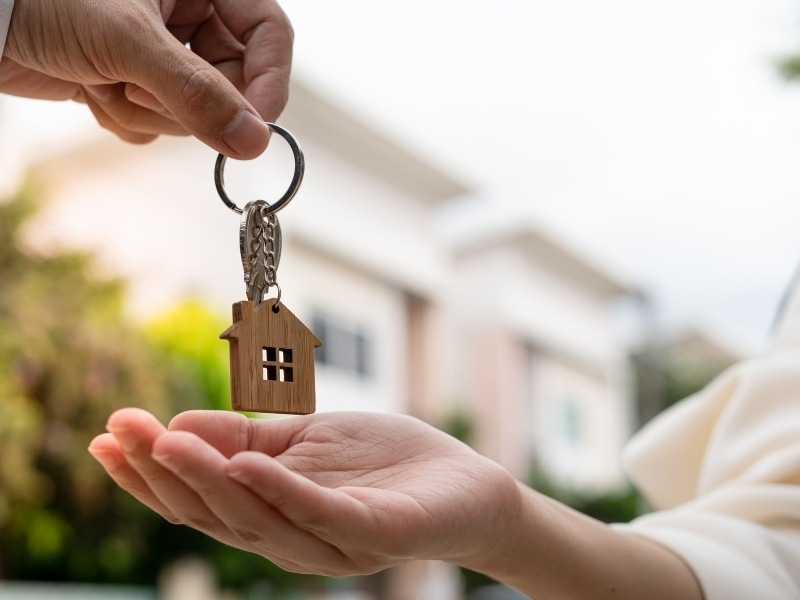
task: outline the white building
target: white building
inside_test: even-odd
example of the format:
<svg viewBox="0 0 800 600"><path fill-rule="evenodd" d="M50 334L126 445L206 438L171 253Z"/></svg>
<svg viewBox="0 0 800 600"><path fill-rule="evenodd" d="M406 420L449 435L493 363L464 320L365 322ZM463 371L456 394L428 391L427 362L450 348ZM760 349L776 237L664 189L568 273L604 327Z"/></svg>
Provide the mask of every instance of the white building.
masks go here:
<svg viewBox="0 0 800 600"><path fill-rule="evenodd" d="M623 480L619 459L622 446L630 433L632 397L626 348L620 343L611 314L617 298L633 291L530 224L522 223L509 227L463 232L453 247L457 283L450 304L455 322L460 375L454 383L458 398L463 398L475 420L477 448L519 476L528 475L532 462L560 484L597 490L613 488Z"/></svg>

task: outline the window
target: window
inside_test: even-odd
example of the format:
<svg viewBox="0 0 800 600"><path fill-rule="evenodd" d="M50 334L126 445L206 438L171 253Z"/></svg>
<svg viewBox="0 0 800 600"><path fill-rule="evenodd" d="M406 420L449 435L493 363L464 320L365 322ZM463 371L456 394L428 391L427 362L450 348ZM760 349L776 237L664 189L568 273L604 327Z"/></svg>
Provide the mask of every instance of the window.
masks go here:
<svg viewBox="0 0 800 600"><path fill-rule="evenodd" d="M293 374L294 370L294 366L286 366L293 364L293 353L291 349L268 347L263 347L262 351L263 373L262 371L263 380L292 383L294 379Z"/></svg>
<svg viewBox="0 0 800 600"><path fill-rule="evenodd" d="M568 400L562 404L562 429L564 438L570 445L575 446L580 445L583 440L583 426L580 409L574 400Z"/></svg>
<svg viewBox="0 0 800 600"><path fill-rule="evenodd" d="M369 336L360 328L343 324L327 315L317 313L312 320L312 329L314 333L322 342L323 346L315 349L315 359L319 364L326 365L365 378L372 374L371 355L371 345Z"/></svg>

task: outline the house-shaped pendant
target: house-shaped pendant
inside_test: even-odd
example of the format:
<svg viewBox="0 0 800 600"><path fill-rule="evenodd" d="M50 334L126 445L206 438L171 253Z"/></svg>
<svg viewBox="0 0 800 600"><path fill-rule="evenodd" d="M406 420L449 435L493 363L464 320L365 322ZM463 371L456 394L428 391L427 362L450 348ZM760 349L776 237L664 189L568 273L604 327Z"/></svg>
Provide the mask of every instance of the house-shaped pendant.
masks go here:
<svg viewBox="0 0 800 600"><path fill-rule="evenodd" d="M242 301L233 305L233 325L220 335L221 339L229 340L230 347L230 361L232 408L238 411L298 414L309 414L315 412L314 348L322 346L321 342L282 302L275 311L276 299L272 298L257 306L249 301Z"/></svg>

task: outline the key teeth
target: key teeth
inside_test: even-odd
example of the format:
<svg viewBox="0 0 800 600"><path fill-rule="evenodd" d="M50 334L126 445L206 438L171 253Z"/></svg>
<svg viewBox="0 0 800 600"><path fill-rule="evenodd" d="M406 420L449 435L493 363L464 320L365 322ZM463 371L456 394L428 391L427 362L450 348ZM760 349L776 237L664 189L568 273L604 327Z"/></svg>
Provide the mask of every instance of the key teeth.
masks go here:
<svg viewBox="0 0 800 600"><path fill-rule="evenodd" d="M269 223L263 217L264 210L269 206L266 202L259 200L248 204L243 212L239 230L240 240L239 248L242 255L242 262L244 270L244 279L248 299L255 304L262 304L267 292L271 286L269 282L275 281L281 253L282 236L279 221L274 215L270 217L273 223Z"/></svg>

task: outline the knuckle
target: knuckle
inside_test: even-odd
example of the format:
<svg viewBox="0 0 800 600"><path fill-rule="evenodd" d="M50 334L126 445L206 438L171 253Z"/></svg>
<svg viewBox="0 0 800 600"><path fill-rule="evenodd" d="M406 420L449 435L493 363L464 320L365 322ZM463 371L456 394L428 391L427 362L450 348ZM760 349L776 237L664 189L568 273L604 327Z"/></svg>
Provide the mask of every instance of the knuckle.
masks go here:
<svg viewBox="0 0 800 600"><path fill-rule="evenodd" d="M232 528L234 535L239 539L245 543L251 545L261 548L266 546L263 536L259 533L250 529Z"/></svg>
<svg viewBox="0 0 800 600"><path fill-rule="evenodd" d="M139 480L134 479L131 477L125 477L127 478L117 480L118 484L129 493L139 500L152 497L153 493L147 484Z"/></svg>
<svg viewBox="0 0 800 600"><path fill-rule="evenodd" d="M153 35L154 28L153 15L142 3L131 2L115 3L111 9L106 12L106 22L109 30L113 32L117 40L130 41L137 43L146 38Z"/></svg>
<svg viewBox="0 0 800 600"><path fill-rule="evenodd" d="M143 3L133 2L99 4L101 12L98 18L103 22L104 36L93 36L93 44L85 50L90 55L100 72L108 76L115 74L119 71L119 66L130 62L131 49L140 47L143 41L152 39L156 30L153 15ZM88 18L87 22L92 23L96 18Z"/></svg>
<svg viewBox="0 0 800 600"><path fill-rule="evenodd" d="M132 109L121 102L117 101L105 108L110 112L117 123L124 128L136 132L139 125L138 120Z"/></svg>
<svg viewBox="0 0 800 600"><path fill-rule="evenodd" d="M309 571L303 569L297 564L293 562L280 558L276 557L271 557L267 554L267 558L277 566L283 570L292 573L305 574Z"/></svg>
<svg viewBox="0 0 800 600"><path fill-rule="evenodd" d="M192 528L207 532L211 531L214 527L214 523L210 520L204 517L193 515L188 517L181 520L181 522L191 527Z"/></svg>
<svg viewBox="0 0 800 600"><path fill-rule="evenodd" d="M188 112L194 114L207 114L218 105L219 94L223 86L222 75L216 72L205 69L201 69L193 72L188 78L184 84L182 91L182 96L184 104Z"/></svg>
<svg viewBox="0 0 800 600"><path fill-rule="evenodd" d="M278 6L276 6L275 20L280 28L282 29L288 37L290 43L293 43L295 38L295 31L290 19L284 10Z"/></svg>
<svg viewBox="0 0 800 600"><path fill-rule="evenodd" d="M307 515L296 521L298 525L304 529L322 538L327 538L331 532L330 523L324 516L314 514L316 515Z"/></svg>
<svg viewBox="0 0 800 600"><path fill-rule="evenodd" d="M126 134L126 137L122 138L130 143L138 145L143 145L148 144L154 141L158 137L154 135L148 135L135 133L133 134Z"/></svg>

